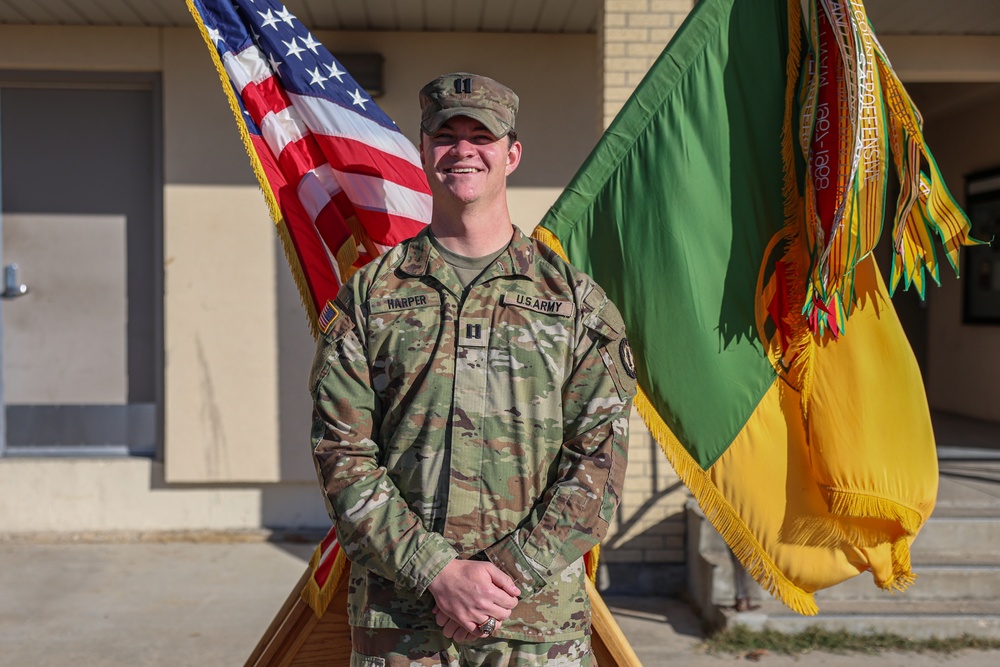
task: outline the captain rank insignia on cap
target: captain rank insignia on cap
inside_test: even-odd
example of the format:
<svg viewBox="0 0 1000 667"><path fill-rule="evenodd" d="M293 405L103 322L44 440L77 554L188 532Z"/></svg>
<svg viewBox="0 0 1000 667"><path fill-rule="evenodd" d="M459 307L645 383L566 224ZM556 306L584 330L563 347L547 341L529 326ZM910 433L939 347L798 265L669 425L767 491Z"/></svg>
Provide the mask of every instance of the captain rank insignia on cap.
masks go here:
<svg viewBox="0 0 1000 667"><path fill-rule="evenodd" d="M333 302L328 300L318 318L318 327L323 334L326 334L335 320L339 317L340 313L338 309L333 304Z"/></svg>

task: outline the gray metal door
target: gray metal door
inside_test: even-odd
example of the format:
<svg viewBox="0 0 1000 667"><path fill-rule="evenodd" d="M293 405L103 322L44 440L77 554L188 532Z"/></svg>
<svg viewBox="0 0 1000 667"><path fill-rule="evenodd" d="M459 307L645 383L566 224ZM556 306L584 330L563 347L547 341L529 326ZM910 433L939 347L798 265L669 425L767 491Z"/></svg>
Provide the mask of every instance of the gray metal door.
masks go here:
<svg viewBox="0 0 1000 667"><path fill-rule="evenodd" d="M55 75L17 78L10 74L0 77L0 276L4 280L0 302L0 420L0 453L7 455L79 455L150 454L155 453L162 380L161 280L156 92L155 80L126 77L87 81Z"/></svg>

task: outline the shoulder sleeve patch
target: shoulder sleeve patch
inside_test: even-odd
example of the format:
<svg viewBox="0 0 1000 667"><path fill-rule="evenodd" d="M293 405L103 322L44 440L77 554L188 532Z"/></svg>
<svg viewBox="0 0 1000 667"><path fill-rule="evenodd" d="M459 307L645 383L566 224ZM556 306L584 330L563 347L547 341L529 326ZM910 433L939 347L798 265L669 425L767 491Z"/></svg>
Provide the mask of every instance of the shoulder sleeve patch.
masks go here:
<svg viewBox="0 0 1000 667"><path fill-rule="evenodd" d="M341 314L339 310L334 304L333 302L328 300L321 312L318 318L318 328L323 334L327 334L333 324Z"/></svg>

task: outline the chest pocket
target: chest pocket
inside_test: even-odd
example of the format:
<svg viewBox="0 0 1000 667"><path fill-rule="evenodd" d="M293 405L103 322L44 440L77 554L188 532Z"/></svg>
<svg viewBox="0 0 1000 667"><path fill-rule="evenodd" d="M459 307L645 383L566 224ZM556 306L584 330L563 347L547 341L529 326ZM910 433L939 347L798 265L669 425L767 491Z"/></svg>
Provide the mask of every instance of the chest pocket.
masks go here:
<svg viewBox="0 0 1000 667"><path fill-rule="evenodd" d="M391 384L404 380L405 369L415 370L420 369L430 360L437 345L442 321L440 293L429 289L392 292L385 296L367 301L367 348L371 365L373 386L379 392L383 392Z"/></svg>
<svg viewBox="0 0 1000 667"><path fill-rule="evenodd" d="M572 301L551 298L547 295L513 291L502 294L498 320L494 327L494 342L491 346L491 365L501 364L508 365L514 373L539 379L544 378L552 388L560 386L567 369L567 360L572 353L576 307Z"/></svg>

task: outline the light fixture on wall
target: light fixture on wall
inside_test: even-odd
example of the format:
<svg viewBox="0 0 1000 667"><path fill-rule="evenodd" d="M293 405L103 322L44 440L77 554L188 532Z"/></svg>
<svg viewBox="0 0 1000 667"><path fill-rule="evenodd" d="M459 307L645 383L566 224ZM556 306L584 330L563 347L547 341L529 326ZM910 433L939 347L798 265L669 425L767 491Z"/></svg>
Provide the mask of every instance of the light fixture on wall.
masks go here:
<svg viewBox="0 0 1000 667"><path fill-rule="evenodd" d="M372 97L377 97L383 94L383 69L384 57L379 53L333 53L337 60L366 91Z"/></svg>

